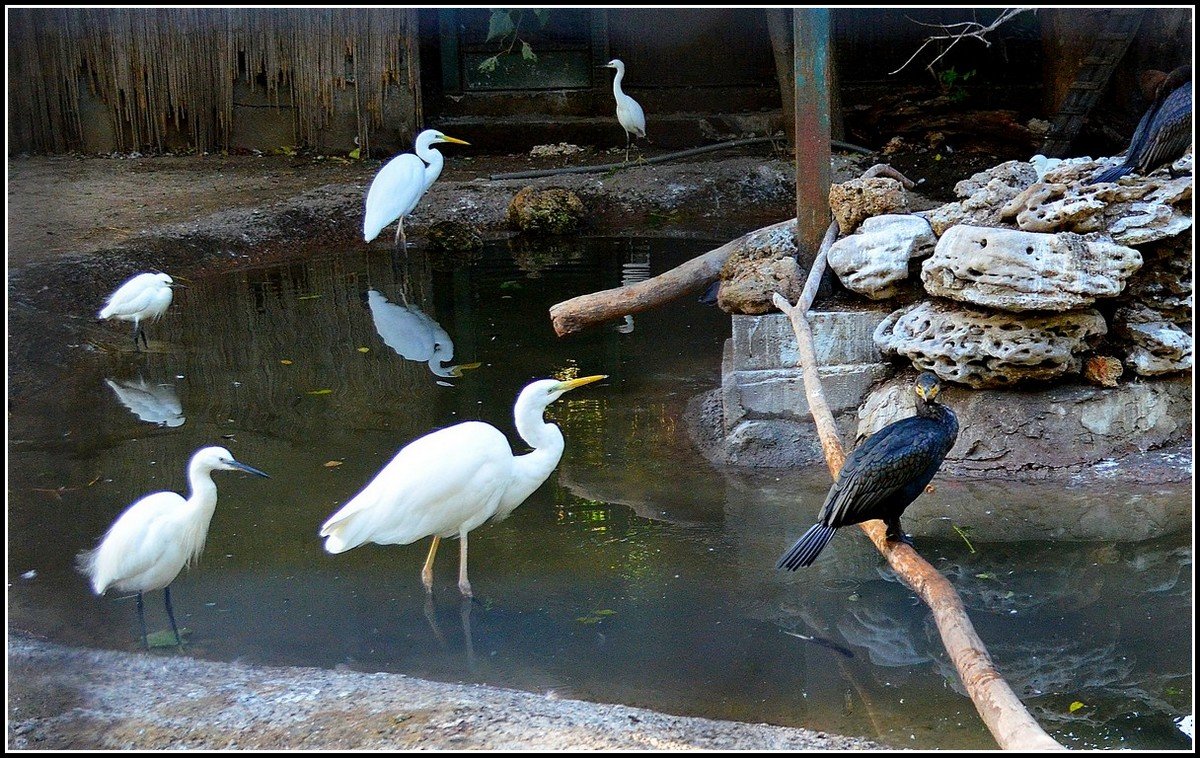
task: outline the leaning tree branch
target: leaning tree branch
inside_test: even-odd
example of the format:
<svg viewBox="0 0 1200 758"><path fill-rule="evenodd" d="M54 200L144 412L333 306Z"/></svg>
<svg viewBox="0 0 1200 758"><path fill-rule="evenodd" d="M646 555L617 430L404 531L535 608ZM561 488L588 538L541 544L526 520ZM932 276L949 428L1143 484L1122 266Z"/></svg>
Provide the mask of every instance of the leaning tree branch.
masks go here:
<svg viewBox="0 0 1200 758"><path fill-rule="evenodd" d="M962 22L950 24L928 24L912 20L919 25L942 29L948 33L928 37L906 62L888 75L897 74L909 65L925 48L934 43L951 39L951 43L925 67L931 74L935 74L933 66L941 59L959 42L968 38L974 38L983 42L985 46L990 47L991 43L985 36L1014 17L1033 8L1007 9L990 24L986 26L977 22Z"/></svg>
<svg viewBox="0 0 1200 758"><path fill-rule="evenodd" d="M795 224L794 218L749 233L654 277L636 283L579 296L556 304L550 308L550 315L556 334L561 337L578 332L594 324L645 311L704 287L716 279L729 255L753 237Z"/></svg>
<svg viewBox="0 0 1200 758"><path fill-rule="evenodd" d="M1002 749L1027 750L1060 750L1064 747L1045 733L997 671L982 641L974 630L960 598L948 580L906 543L887 541L885 525L879 519L859 524L897 574L930 608L944 645L967 691L982 719ZM836 480L845 461L845 455L833 417L823 393L807 312L813 301L826 265L827 253L838 235L835 221L830 225L809 274L800 299L794 307L779 293L774 294L773 303L788 316L796 336L806 395L831 475Z"/></svg>

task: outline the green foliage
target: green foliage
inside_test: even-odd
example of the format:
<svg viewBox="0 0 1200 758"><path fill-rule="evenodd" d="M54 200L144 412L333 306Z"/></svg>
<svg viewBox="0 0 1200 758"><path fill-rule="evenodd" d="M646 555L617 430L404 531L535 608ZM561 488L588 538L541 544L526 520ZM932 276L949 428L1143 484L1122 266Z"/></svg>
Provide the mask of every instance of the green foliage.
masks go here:
<svg viewBox="0 0 1200 758"><path fill-rule="evenodd" d="M546 9L514 9L492 8L490 12L487 41L499 40L501 48L500 52L482 61L477 68L481 73L490 73L496 70L501 55L512 54L519 41L521 58L525 61L534 63L539 59L529 42L521 37L521 26L527 19L527 15L531 13L539 28L544 28L550 20L550 11Z"/></svg>
<svg viewBox="0 0 1200 758"><path fill-rule="evenodd" d="M964 73L958 72L954 66L937 74L938 83L941 90L952 102L959 103L966 99L968 93L963 85L978 73L973 69Z"/></svg>

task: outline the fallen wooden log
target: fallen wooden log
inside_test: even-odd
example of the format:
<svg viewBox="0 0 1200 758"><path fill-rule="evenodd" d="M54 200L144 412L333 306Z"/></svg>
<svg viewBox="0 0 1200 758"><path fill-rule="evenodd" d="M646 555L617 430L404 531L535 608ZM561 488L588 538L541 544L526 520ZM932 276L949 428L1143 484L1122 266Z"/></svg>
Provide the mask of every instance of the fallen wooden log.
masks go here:
<svg viewBox="0 0 1200 758"><path fill-rule="evenodd" d="M648 310L692 292L701 290L715 280L732 252L750 243L755 236L767 234L796 223L794 218L749 233L654 277L633 284L579 296L556 304L550 308L550 315L556 334L561 337L578 332L592 325Z"/></svg>
<svg viewBox="0 0 1200 758"><path fill-rule="evenodd" d="M902 581L918 594L930 609L944 645L976 709L1001 748L1007 750L1060 750L1065 748L1044 731L997 671L984 644L975 631L959 596L948 580L905 542L888 542L883 521L871 520L859 524ZM773 297L774 304L788 316L796 336L806 395L831 476L836 480L846 458L833 417L823 392L807 312L814 299L826 264L827 252L838 235L835 221L830 226L811 269L800 299L794 307L778 292Z"/></svg>

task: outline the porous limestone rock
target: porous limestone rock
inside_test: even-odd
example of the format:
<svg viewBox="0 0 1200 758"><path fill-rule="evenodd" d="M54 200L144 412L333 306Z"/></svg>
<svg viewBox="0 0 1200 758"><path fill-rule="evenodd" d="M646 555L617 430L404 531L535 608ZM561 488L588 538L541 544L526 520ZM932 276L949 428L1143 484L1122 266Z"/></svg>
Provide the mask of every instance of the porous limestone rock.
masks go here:
<svg viewBox="0 0 1200 758"><path fill-rule="evenodd" d="M866 219L874 216L895 213L904 213L908 211L908 198L900 181L887 177L871 177L854 179L838 184L832 185L829 192L829 203L834 216L838 223L841 234L850 234Z"/></svg>
<svg viewBox="0 0 1200 758"><path fill-rule="evenodd" d="M1089 183L1103 163L1073 158L1048 171L1043 178L1006 202L999 214L999 222L1013 221L1020 229L1036 232L1072 231L1078 233L1103 232L1121 245L1139 246L1181 234L1191 229L1192 176L1173 178L1164 170L1147 175L1129 175L1114 183Z"/></svg>
<svg viewBox="0 0 1200 758"><path fill-rule="evenodd" d="M938 240L934 254L922 264L922 280L928 293L963 302L1011 311L1065 311L1089 305L1099 298L1114 297L1121 292L1127 279L1142 266L1142 257L1137 250L1114 243L1102 237L1086 238L1074 233L1042 234L1009 229L959 225L950 229Z"/></svg>
<svg viewBox="0 0 1200 758"><path fill-rule="evenodd" d="M779 291L793 303L799 297L803 284L802 274L796 261L795 222L761 229L747 236L728 256L719 274L721 282L718 295L718 306L727 313L760 314L775 310L771 300L774 292Z"/></svg>
<svg viewBox="0 0 1200 758"><path fill-rule="evenodd" d="M779 292L791 302L798 300L803 289L804 275L795 259L790 257L743 262L731 279L723 276L718 295L718 306L727 313L752 314L762 314L776 309L771 300L773 293Z"/></svg>
<svg viewBox="0 0 1200 758"><path fill-rule="evenodd" d="M562 235L578 232L586 212L585 207L579 197L572 191L560 188L536 189L532 186L526 186L515 195L509 205L507 216L510 226L519 231L534 234Z"/></svg>
<svg viewBox="0 0 1200 758"><path fill-rule="evenodd" d="M1192 234L1185 234L1140 248L1145 264L1128 282L1126 292L1131 301L1142 304L1158 313L1160 318L1156 319L1175 323L1186 331L1190 331L1193 310L1192 263Z"/></svg>
<svg viewBox="0 0 1200 758"><path fill-rule="evenodd" d="M1135 303L1118 309L1114 314L1114 332L1131 344L1126 360L1136 373L1143 376L1155 376L1192 370L1193 364L1193 340L1191 335L1147 306Z"/></svg>
<svg viewBox="0 0 1200 758"><path fill-rule="evenodd" d="M874 339L883 355L903 355L920 369L933 371L943 379L976 388L1014 387L1024 383L1046 381L1079 371L1081 361L1078 356L1090 350L1094 341L1108 332L1102 314L1091 309L1046 315L991 313L972 308L933 301L925 301L891 313L875 330Z"/></svg>
<svg viewBox="0 0 1200 758"><path fill-rule="evenodd" d="M1091 384L1107 387L1117 387L1119 379L1123 373L1124 367L1120 359L1113 356L1103 355L1091 355L1083 362L1082 377Z"/></svg>
<svg viewBox="0 0 1200 758"><path fill-rule="evenodd" d="M911 214L886 214L865 219L857 232L836 241L828 252L828 263L846 288L875 300L884 299L895 296L898 284L909 278L909 260L926 256L932 252L937 241L928 222L920 216Z"/></svg>
<svg viewBox="0 0 1200 758"><path fill-rule="evenodd" d="M1003 163L986 171L980 172L955 184L954 192L962 200L951 202L925 213L935 233L940 237L949 228L963 223L987 226L998 225L1000 221L1000 209L1038 180L1039 164L1014 160Z"/></svg>

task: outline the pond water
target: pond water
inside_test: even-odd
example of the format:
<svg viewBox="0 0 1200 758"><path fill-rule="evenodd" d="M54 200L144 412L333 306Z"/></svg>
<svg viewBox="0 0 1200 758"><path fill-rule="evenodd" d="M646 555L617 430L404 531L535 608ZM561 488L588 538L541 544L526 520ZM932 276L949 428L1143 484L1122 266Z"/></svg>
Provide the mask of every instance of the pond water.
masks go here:
<svg viewBox="0 0 1200 758"><path fill-rule="evenodd" d="M809 526L829 484L825 470L723 472L707 464L689 441L684 414L690 397L718 386L728 317L690 298L566 339L555 338L546 312L555 301L657 274L712 246L704 241L607 239L528 247L493 244L465 266L421 254L312 249L288 263L248 268L188 282L162 321L149 327L152 351L134 354L125 328L111 327L104 350L82 342L16 385L9 399L9 623L63 643L139 650L135 603L114 593L97 599L71 565L75 553L93 545L127 504L151 490L186 490L185 461L201 445L221 444L272 479L217 472L219 499L202 560L171 587L178 619L192 634L184 654L168 647L153 654L402 673L439 680L484 683L690 715L811 727L913 748L995 748L944 654L930 615L855 529L839 535L811 569L790 574L773 569L779 554ZM986 543L920 539L921 553L953 580L1001 672L1052 735L1072 747L1189 748L1171 720L1192 709L1192 559L1190 534L1137 543ZM563 430L567 450L551 478L505 521L472 531L470 567L476 603L459 601L455 542L442 547L432 604L417 576L429 544L361 547L336 557L323 551L317 528L407 442L432 430L469 418L492 422L524 453L510 414L516 394L528 381L570 371L611 377L566 395L547 413ZM150 630L167 629L160 592L145 604ZM1049 487L1022 496L1054 497Z"/></svg>

